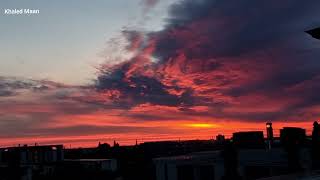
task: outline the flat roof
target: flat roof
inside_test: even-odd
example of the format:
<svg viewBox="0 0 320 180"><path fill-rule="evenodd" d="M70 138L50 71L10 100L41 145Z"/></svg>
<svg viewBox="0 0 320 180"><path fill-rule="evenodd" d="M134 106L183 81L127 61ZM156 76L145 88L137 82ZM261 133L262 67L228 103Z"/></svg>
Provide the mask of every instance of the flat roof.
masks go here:
<svg viewBox="0 0 320 180"><path fill-rule="evenodd" d="M36 145L30 146L24 145L20 146L4 147L0 148L0 150L13 149L26 149L31 148L29 149L34 148L44 148L59 147L63 147L63 145L59 144L55 145Z"/></svg>
<svg viewBox="0 0 320 180"><path fill-rule="evenodd" d="M272 148L271 150L261 149L242 149L238 150L240 160L244 154L249 160L252 159L264 160L266 158L269 160L273 160L279 158L279 155L283 155L281 154L285 151L281 148ZM177 161L190 160L209 159L217 159L222 158L221 155L221 151L223 150L218 150L214 151L210 151L196 152L184 155L172 156L156 158L152 159L155 161Z"/></svg>

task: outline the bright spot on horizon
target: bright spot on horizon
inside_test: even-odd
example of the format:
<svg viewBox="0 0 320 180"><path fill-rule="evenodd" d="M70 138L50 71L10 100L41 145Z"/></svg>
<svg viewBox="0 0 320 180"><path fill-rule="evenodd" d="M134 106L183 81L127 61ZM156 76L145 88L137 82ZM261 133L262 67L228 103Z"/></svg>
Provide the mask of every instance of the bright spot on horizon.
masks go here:
<svg viewBox="0 0 320 180"><path fill-rule="evenodd" d="M216 124L204 123L193 123L189 124L185 124L185 126L193 128L215 128L220 127Z"/></svg>

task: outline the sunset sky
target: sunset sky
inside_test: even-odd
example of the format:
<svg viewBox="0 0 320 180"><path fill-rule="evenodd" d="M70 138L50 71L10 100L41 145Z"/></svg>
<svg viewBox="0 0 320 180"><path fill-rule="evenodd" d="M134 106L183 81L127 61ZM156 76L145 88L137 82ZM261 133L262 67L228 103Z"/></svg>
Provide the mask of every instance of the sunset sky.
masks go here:
<svg viewBox="0 0 320 180"><path fill-rule="evenodd" d="M320 119L320 41L303 32L320 26L320 0L263 0L259 1L243 0L74 0L67 1L61 0L52 1L46 0L1 0L0 7L0 146L13 146L19 144L61 144L76 147L94 146L101 142L111 143L115 140L122 144L135 144L136 138L140 142L162 140L193 139L208 139L220 134L231 135L234 131L257 130L264 130L266 121L273 121L276 136L282 126L296 126L306 128L310 134L312 122ZM8 15L3 13L4 9L20 9L22 8L39 9L41 14L27 15Z"/></svg>

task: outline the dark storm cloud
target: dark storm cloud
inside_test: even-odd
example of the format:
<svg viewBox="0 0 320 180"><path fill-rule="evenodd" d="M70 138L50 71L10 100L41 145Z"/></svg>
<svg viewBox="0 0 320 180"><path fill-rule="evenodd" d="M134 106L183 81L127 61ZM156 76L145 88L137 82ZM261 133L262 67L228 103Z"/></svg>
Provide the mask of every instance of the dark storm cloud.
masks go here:
<svg viewBox="0 0 320 180"><path fill-rule="evenodd" d="M155 53L163 61L176 56L178 51L184 52L187 57L194 60L215 58L220 63L222 67L234 59L228 60L229 57L246 55L249 60L245 58L236 58L237 62L244 60L251 64L257 64L258 68L263 60L264 65L274 64L273 68L267 69L267 73L261 74L262 77L260 81L252 81L221 91L228 97L248 95L255 93L267 96L294 98L299 97L301 101L282 109L277 112L249 113L239 114L240 113L229 114L225 112L221 113L221 117L225 117L247 119L260 119L264 120L269 119L287 118L302 108L319 104L319 98L314 97L315 92L319 90L318 86L313 85L313 93L302 88L300 92L286 92L286 89L293 87L308 81L312 84L317 84L316 78L319 76L320 64L318 60L320 56L319 46L312 43L307 43L308 37L304 35L304 30L314 24L316 19L320 14L317 8L320 4L320 2L313 0L314 1L302 2L297 0L287 1L263 1L255 2L247 0L236 1L186 0L174 5L170 10L171 17L168 20L168 27L163 31L153 36L160 36ZM260 57L253 55L256 52L265 52L266 60ZM193 42L188 39L189 37L194 38L195 45L191 45L191 49L188 49ZM302 52L307 49L317 49L306 53ZM186 33L181 38L178 33ZM248 68L249 74L253 69ZM200 25L195 27L193 24ZM192 36L198 33L196 37ZM206 39L202 40L204 35Z"/></svg>
<svg viewBox="0 0 320 180"><path fill-rule="evenodd" d="M99 76L96 83L96 88L101 91L106 90L116 90L120 91L121 95L114 101L121 103L125 107L129 108L135 106L139 104L148 103L159 105L175 106L186 105L192 105L192 91L188 91L184 92L182 96L178 96L170 94L165 90L169 88L158 80L158 79L146 76L140 75L134 75L127 78L125 74L130 68L130 61L129 63L125 63L120 67L115 70Z"/></svg>
<svg viewBox="0 0 320 180"><path fill-rule="evenodd" d="M169 12L170 14L167 27L163 32L165 34L162 40L157 43L159 54L171 54L183 46L177 37L167 36L167 31L182 30L193 30L195 34L199 31L201 36L206 36L208 41L204 44L200 44L202 54L209 54L214 57L221 56L226 56L237 55L259 49L265 48L278 42L285 41L289 38L293 38L300 34L304 34L304 30L308 27L312 26L316 21L316 17L320 15L318 9L320 2L314 0L303 2L297 0L275 1L277 0L255 2L248 0L233 1L227 0L184 0L172 6ZM206 21L205 26L201 26L191 29L190 24L202 21Z"/></svg>
<svg viewBox="0 0 320 180"><path fill-rule="evenodd" d="M241 86L230 89L225 93L228 95L237 97L238 96L247 95L254 92L261 92L265 93L277 91L281 91L285 90L285 88L293 86L304 82L307 81L313 80L315 77L319 75L318 70L316 69L304 69L300 70L290 69L289 64L286 71L286 69L280 72L275 72L262 81L257 82L255 83L251 83L245 86ZM285 94L283 95L287 95L289 94Z"/></svg>
<svg viewBox="0 0 320 180"><path fill-rule="evenodd" d="M208 111L203 114L215 117L255 120L290 118L297 112L320 104L319 98L315 95L319 88L316 84L319 76L320 65L319 61L320 53L320 45L304 32L318 23L320 1L312 0L304 2L298 0L272 1L258 1L242 0L238 1L222 0L183 0L171 6L166 26L163 30L149 33L134 31L127 32L125 35L129 42L128 50L139 50L138 54L130 60L106 73L101 73L98 78L97 88L101 90L119 90L121 94L120 98L130 99L129 108L139 104L148 103L156 105L175 106L182 112L186 114L199 113L193 112L190 107L197 105L204 105L209 107ZM277 110L261 112L254 112L255 108L259 108L254 101L255 96L262 97L269 103L281 104ZM146 63L147 60L140 61L141 55L145 56L145 49L150 50L148 56L157 58L156 62ZM241 106L254 109L249 112L227 112L226 109L242 108ZM290 105L283 103L295 99ZM311 88L300 87L307 83ZM249 104L244 98L251 99ZM186 104L185 108L182 104Z"/></svg>

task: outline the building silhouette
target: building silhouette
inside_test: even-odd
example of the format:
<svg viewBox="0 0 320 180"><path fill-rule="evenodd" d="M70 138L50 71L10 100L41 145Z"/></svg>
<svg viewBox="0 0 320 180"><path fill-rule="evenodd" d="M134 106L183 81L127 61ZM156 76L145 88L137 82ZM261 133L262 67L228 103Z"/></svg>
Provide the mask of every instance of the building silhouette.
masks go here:
<svg viewBox="0 0 320 180"><path fill-rule="evenodd" d="M265 143L263 133L263 131L248 131L246 132L239 132L233 133L233 138L232 136L233 144L238 148L249 148L247 149L253 148L257 148L257 149L261 148L265 148Z"/></svg>
<svg viewBox="0 0 320 180"><path fill-rule="evenodd" d="M305 129L297 127L285 127L279 130L280 137L274 137L272 122L267 122L266 127L266 136L264 137L263 131L249 131L233 133L231 139L219 134L215 140L200 140L155 142L137 143L131 146L120 146L114 141L114 146L104 143L99 143L97 147L91 148L63 149L63 145L43 146L24 146L0 148L0 180L33 180L44 179L48 180L59 179L74 179L81 180L94 179L98 180L107 179L114 180L118 179L127 180L242 180L266 179L270 180L279 179L295 179L302 177L315 177L319 173L320 151L320 127L317 121L313 123L312 136L307 136Z"/></svg>
<svg viewBox="0 0 320 180"><path fill-rule="evenodd" d="M311 36L317 39L320 39L320 28L314 28L316 29L312 29L305 32L309 34L311 35Z"/></svg>
<svg viewBox="0 0 320 180"><path fill-rule="evenodd" d="M319 169L320 167L320 127L317 121L316 120L313 124L312 139L312 147L311 151L312 155L312 168L315 169Z"/></svg>
<svg viewBox="0 0 320 180"><path fill-rule="evenodd" d="M295 172L300 171L302 167L299 159L299 155L301 147L304 145L306 138L306 133L305 129L294 127L284 127L284 128L280 130L280 138L284 149L286 150L288 158L288 167L290 172Z"/></svg>
<svg viewBox="0 0 320 180"><path fill-rule="evenodd" d="M62 162L64 158L63 146L61 145L37 146L39 145L31 146L23 145L25 146L14 147L0 148L0 175L1 175L0 179L17 180L32 180L35 172L40 173L46 175L51 175L56 167L57 163Z"/></svg>
<svg viewBox="0 0 320 180"><path fill-rule="evenodd" d="M312 136L307 138L305 129L297 127L285 127L280 130L280 137L274 137L272 123L268 122L266 125L266 130L267 134L265 139L262 131L257 131L239 132L233 133L233 138L224 140L224 147L219 150L200 152L196 152L178 156L154 158L154 162L156 170L156 180L208 180L206 179L215 180L243 179L245 180L262 179L266 178L272 180L273 178L266 177L274 177L274 179L297 179L297 177L313 177L317 174L320 174L318 171L312 171L312 169L319 169L320 151L320 133L319 124L315 121Z"/></svg>
<svg viewBox="0 0 320 180"><path fill-rule="evenodd" d="M219 133L216 137L216 141L220 143L224 142L225 140L225 136L220 134Z"/></svg>

